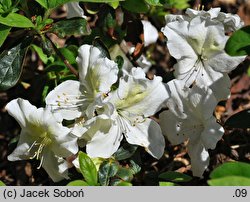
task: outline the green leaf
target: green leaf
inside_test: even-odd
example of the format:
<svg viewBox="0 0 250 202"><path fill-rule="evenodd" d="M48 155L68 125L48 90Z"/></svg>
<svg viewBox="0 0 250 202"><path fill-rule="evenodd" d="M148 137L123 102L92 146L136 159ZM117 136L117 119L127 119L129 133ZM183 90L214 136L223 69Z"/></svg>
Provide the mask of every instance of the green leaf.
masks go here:
<svg viewBox="0 0 250 202"><path fill-rule="evenodd" d="M72 51L67 48L61 48L59 49L60 51L63 55L68 61L70 64L75 64L76 63L76 59L75 55Z"/></svg>
<svg viewBox="0 0 250 202"><path fill-rule="evenodd" d="M10 31L11 27L1 24L0 25L0 47L1 47L8 35Z"/></svg>
<svg viewBox="0 0 250 202"><path fill-rule="evenodd" d="M119 161L122 160L127 159L133 156L138 147L139 146L133 145L126 143L127 144L122 144L124 145L120 147L114 154L115 155L113 155L115 159Z"/></svg>
<svg viewBox="0 0 250 202"><path fill-rule="evenodd" d="M161 5L160 0L145 0L145 3L146 1L149 5L154 6L162 6L162 3Z"/></svg>
<svg viewBox="0 0 250 202"><path fill-rule="evenodd" d="M240 29L233 33L233 34L226 43L225 50L229 55L234 56L239 56L250 55L250 26L247 26Z"/></svg>
<svg viewBox="0 0 250 202"><path fill-rule="evenodd" d="M110 2L109 5L114 9L116 9L119 5L119 1L114 1L116 2Z"/></svg>
<svg viewBox="0 0 250 202"><path fill-rule="evenodd" d="M70 182L66 185L69 186L89 186L87 182L82 180L75 180Z"/></svg>
<svg viewBox="0 0 250 202"><path fill-rule="evenodd" d="M130 168L131 171L133 175L134 175L140 172L141 168L141 167L132 160L130 160L131 165Z"/></svg>
<svg viewBox="0 0 250 202"><path fill-rule="evenodd" d="M145 13L149 10L149 6L144 2L144 0L127 0L121 3L122 7L131 12L140 13Z"/></svg>
<svg viewBox="0 0 250 202"><path fill-rule="evenodd" d="M237 176L227 176L225 177L219 178L208 180L208 184L211 186L250 186L250 178L243 177Z"/></svg>
<svg viewBox="0 0 250 202"><path fill-rule="evenodd" d="M192 178L192 177L189 176L185 174L177 172L171 171L166 171L168 172L161 173L159 176L159 178L169 181L176 182L187 182L193 179Z"/></svg>
<svg viewBox="0 0 250 202"><path fill-rule="evenodd" d="M105 186L109 185L110 179L111 177L115 176L119 168L119 166L117 162L113 161L109 160L111 161L106 161L101 164L98 172L99 180L100 184L103 186Z"/></svg>
<svg viewBox="0 0 250 202"><path fill-rule="evenodd" d="M34 24L30 21L32 20L30 20L24 16L16 13L10 13L6 16L4 15L0 15L0 24L3 24L7 26L14 27L25 28L34 27Z"/></svg>
<svg viewBox="0 0 250 202"><path fill-rule="evenodd" d="M9 50L4 50L0 55L0 90L6 90L14 86L18 81L20 77L22 69L22 67L25 55L28 48L31 43L31 42L30 38L26 39L21 43L14 47Z"/></svg>
<svg viewBox="0 0 250 202"><path fill-rule="evenodd" d="M40 5L47 9L52 9L62 5L66 3L73 2L82 2L99 3L110 3L118 1L116 0L36 0ZM120 0L123 1L125 0Z"/></svg>
<svg viewBox="0 0 250 202"><path fill-rule="evenodd" d="M44 53L42 48L37 46L34 44L31 45L31 46L36 53L37 53L39 57L45 65L46 63L47 65L48 61L53 62L54 60L55 59L51 56L49 57Z"/></svg>
<svg viewBox="0 0 250 202"><path fill-rule="evenodd" d="M84 178L89 185L94 186L98 184L97 174L97 170L95 165L91 159L91 158L86 155L85 153L80 151L78 156L79 158L80 170Z"/></svg>
<svg viewBox="0 0 250 202"><path fill-rule="evenodd" d="M228 162L226 163L225 163L213 170L210 175L210 178L213 179L229 176L234 176L245 177L250 178L250 165L249 163L239 162Z"/></svg>
<svg viewBox="0 0 250 202"><path fill-rule="evenodd" d="M247 110L244 110L233 115L227 119L224 125L227 127L232 128L241 128L245 129L250 128L250 109L245 109Z"/></svg>
<svg viewBox="0 0 250 202"><path fill-rule="evenodd" d="M132 180L133 178L133 174L131 170L127 168L123 167L121 167L116 174L116 176L123 180L124 181L128 181L128 182Z"/></svg>
<svg viewBox="0 0 250 202"><path fill-rule="evenodd" d="M176 184L172 182L164 182L160 181L159 184L159 186L175 186Z"/></svg>
<svg viewBox="0 0 250 202"><path fill-rule="evenodd" d="M72 36L70 35L79 36L83 36L88 35L92 32L91 31L86 20L87 19L79 18L75 18L71 19L63 20L53 24L51 29L50 31L58 35L58 37L63 38L66 36Z"/></svg>
<svg viewBox="0 0 250 202"><path fill-rule="evenodd" d="M0 181L0 186L6 186L1 180Z"/></svg>
<svg viewBox="0 0 250 202"><path fill-rule="evenodd" d="M37 2L43 7L47 9L48 9L49 5L48 4L48 0L36 0L36 2Z"/></svg>

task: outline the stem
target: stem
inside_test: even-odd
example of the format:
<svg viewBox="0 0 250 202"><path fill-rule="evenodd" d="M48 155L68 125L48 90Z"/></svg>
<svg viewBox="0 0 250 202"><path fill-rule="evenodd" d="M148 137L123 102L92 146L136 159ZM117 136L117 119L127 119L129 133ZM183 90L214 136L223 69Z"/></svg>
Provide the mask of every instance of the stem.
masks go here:
<svg viewBox="0 0 250 202"><path fill-rule="evenodd" d="M45 37L49 40L52 45L54 50L55 50L56 53L68 68L78 79L79 76L78 71L74 68L64 56L59 50L49 37L45 34Z"/></svg>

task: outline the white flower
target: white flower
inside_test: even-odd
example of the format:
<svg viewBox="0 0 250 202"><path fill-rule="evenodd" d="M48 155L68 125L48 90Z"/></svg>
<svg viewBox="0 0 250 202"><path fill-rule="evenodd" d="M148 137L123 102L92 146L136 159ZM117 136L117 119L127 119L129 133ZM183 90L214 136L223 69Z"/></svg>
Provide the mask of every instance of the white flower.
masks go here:
<svg viewBox="0 0 250 202"><path fill-rule="evenodd" d="M76 17L86 18L86 15L85 17L84 12L82 8L80 7L79 2L69 2L71 3L66 3L65 5L67 12L67 17L68 19Z"/></svg>
<svg viewBox="0 0 250 202"><path fill-rule="evenodd" d="M212 8L208 11L200 10L200 11L188 8L186 11L186 13L191 19L197 16L201 16L205 18L209 18L215 22L219 22L223 24L224 26L225 32L235 31L236 30L241 28L244 24L241 20L239 16L235 14L220 12L221 8Z"/></svg>
<svg viewBox="0 0 250 202"><path fill-rule="evenodd" d="M215 22L209 18L205 18L199 15L186 21L186 17L171 17L170 21L162 30L167 39L167 46L171 54L178 62L174 65L175 71L174 73L177 79L185 81L186 87L189 87L195 84L199 86L205 85L210 87L213 91L217 100L223 100L228 98L230 94L230 80L227 73L234 69L240 63L246 58L244 57L232 57L226 54L224 50L225 44L228 38L225 34L223 25L219 22Z"/></svg>
<svg viewBox="0 0 250 202"><path fill-rule="evenodd" d="M53 181L58 181L64 178L68 178L67 173L68 168L67 163L64 159L69 156L78 152L77 138L70 134L70 129L59 124L48 109L38 108L38 109L27 101L19 98L14 100L7 104L6 108L9 114L17 120L21 127L21 132L19 141L16 149L8 156L8 160L13 161L27 159L36 159L41 161L39 167L43 167L47 172Z"/></svg>
<svg viewBox="0 0 250 202"><path fill-rule="evenodd" d="M84 115L86 109L93 103L96 98L100 96L104 98L109 91L111 87L117 80L118 68L116 63L103 56L101 52L98 48L88 45L82 45L79 49L79 53L77 59L79 74L79 81L68 80L62 83L47 95L46 100L46 104L51 107L52 111L63 119L71 120Z"/></svg>
<svg viewBox="0 0 250 202"><path fill-rule="evenodd" d="M144 40L144 44L145 46L149 46L151 44L155 43L157 41L159 34L158 36L158 32L157 30L151 23L151 22L144 20L141 21L143 25Z"/></svg>
<svg viewBox="0 0 250 202"><path fill-rule="evenodd" d="M218 141L222 136L224 132L223 128L218 124L213 116L213 112L217 103L217 101L212 92L207 86L202 87L194 86L193 88L189 89L184 88L184 82L175 79L167 83L167 87L171 93L171 95L167 103L169 110L165 111L160 114L160 124L164 135L166 135L170 142L175 145L182 143L188 139L188 153L191 159L191 163L193 175L201 177L204 171L209 164L209 158L208 149L214 149Z"/></svg>
<svg viewBox="0 0 250 202"><path fill-rule="evenodd" d="M162 82L160 77L156 77L152 80L145 79L145 74L141 68L133 68L131 72L120 79L119 86L117 90L111 93L106 102L95 106L97 107L95 111L97 115L85 123L84 127L79 126L72 132L76 135L81 136L87 141L86 150L89 156L94 157L99 157L108 158L117 150L123 137L123 135L130 144L140 145L145 148L147 152L156 158L160 158L164 151L165 142L158 124L153 120L147 117L155 114L160 109L163 102L168 98L168 94Z"/></svg>

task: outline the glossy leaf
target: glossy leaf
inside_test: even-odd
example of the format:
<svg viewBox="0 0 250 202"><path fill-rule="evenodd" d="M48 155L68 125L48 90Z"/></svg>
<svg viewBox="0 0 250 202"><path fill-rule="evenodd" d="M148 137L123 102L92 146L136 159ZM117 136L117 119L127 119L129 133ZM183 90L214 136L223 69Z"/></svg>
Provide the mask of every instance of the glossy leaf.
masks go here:
<svg viewBox="0 0 250 202"><path fill-rule="evenodd" d="M225 125L226 127L233 128L241 128L245 129L250 128L250 109L245 109L247 110L244 110L233 115L226 120Z"/></svg>
<svg viewBox="0 0 250 202"><path fill-rule="evenodd" d="M124 181L131 181L133 178L133 174L130 169L122 167L118 170L118 171L116 175L118 177Z"/></svg>
<svg viewBox="0 0 250 202"><path fill-rule="evenodd" d="M9 13L9 14L5 16L6 15L0 15L0 24L6 25L7 26L14 27L25 28L34 27L34 24L30 21L32 20L30 20L24 16L16 13Z"/></svg>
<svg viewBox="0 0 250 202"><path fill-rule="evenodd" d="M159 182L159 186L175 186L175 183L171 182L161 182L163 181Z"/></svg>
<svg viewBox="0 0 250 202"><path fill-rule="evenodd" d="M250 186L250 178L243 177L237 176L227 176L225 177L219 178L208 180L208 184L211 186Z"/></svg>
<svg viewBox="0 0 250 202"><path fill-rule="evenodd" d="M234 56L239 56L250 55L250 26L247 26L240 29L233 33L233 34L226 43L225 50L229 55Z"/></svg>
<svg viewBox="0 0 250 202"><path fill-rule="evenodd" d="M18 81L20 77L22 71L22 67L25 55L28 48L31 42L31 40L30 39L26 39L21 43L14 47L9 50L4 50L0 55L0 90L6 90L14 86Z"/></svg>
<svg viewBox="0 0 250 202"><path fill-rule="evenodd" d="M67 186L89 186L87 182L82 180L74 180L76 181L72 181L67 184Z"/></svg>
<svg viewBox="0 0 250 202"><path fill-rule="evenodd" d="M126 0L126 1L121 3L122 7L123 7L127 10L131 12L140 13L145 13L149 10L149 6L143 1L145 0Z"/></svg>
<svg viewBox="0 0 250 202"><path fill-rule="evenodd" d="M250 165L249 163L237 162L229 162L225 163L213 170L211 174L210 173L210 178L213 179L229 176L234 176L245 177L250 178Z"/></svg>
<svg viewBox="0 0 250 202"><path fill-rule="evenodd" d="M58 35L58 37L63 38L66 36L72 36L70 35L79 36L89 35L91 32L91 31L86 20L87 19L79 18L72 18L74 19L69 19L60 21L56 23L54 23L50 31Z"/></svg>
<svg viewBox="0 0 250 202"><path fill-rule="evenodd" d="M140 172L141 168L141 167L132 160L130 160L131 166L130 164L130 169L133 175L134 175Z"/></svg>
<svg viewBox="0 0 250 202"><path fill-rule="evenodd" d="M11 27L1 24L0 25L0 47L1 47L8 35L10 31Z"/></svg>
<svg viewBox="0 0 250 202"><path fill-rule="evenodd" d="M105 186L109 185L110 179L111 177L115 176L119 168L119 166L117 162L111 161L107 161L103 162L100 166L98 173L99 179L100 184L104 186Z"/></svg>
<svg viewBox="0 0 250 202"><path fill-rule="evenodd" d="M122 160L130 158L134 154L138 147L139 146L128 144L123 144L123 146L122 146L115 152L114 157L115 159L119 161Z"/></svg>
<svg viewBox="0 0 250 202"><path fill-rule="evenodd" d="M34 44L31 45L31 46L36 53L37 53L39 57L45 65L46 63L47 65L48 61L49 61L53 62L54 60L55 59L51 56L49 57L44 53L42 48L38 46L37 46Z"/></svg>
<svg viewBox="0 0 250 202"><path fill-rule="evenodd" d="M167 181L178 182L187 182L193 179L192 178L192 177L189 176L185 174L177 172L171 171L166 171L168 172L161 173L159 176L159 178L163 179Z"/></svg>
<svg viewBox="0 0 250 202"><path fill-rule="evenodd" d="M82 152L79 152L79 158L80 170L84 178L87 183L88 184L94 186L98 184L97 174L97 170L95 165L89 156L86 156L88 155Z"/></svg>
<svg viewBox="0 0 250 202"><path fill-rule="evenodd" d="M132 183L123 181L120 181L120 182L115 185L117 186L133 186Z"/></svg>

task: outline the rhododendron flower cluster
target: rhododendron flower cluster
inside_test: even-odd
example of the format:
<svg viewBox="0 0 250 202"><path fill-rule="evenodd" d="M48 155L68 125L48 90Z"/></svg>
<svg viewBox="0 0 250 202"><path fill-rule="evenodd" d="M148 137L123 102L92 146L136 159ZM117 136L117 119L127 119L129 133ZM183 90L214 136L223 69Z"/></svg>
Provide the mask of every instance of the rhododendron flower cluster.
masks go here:
<svg viewBox="0 0 250 202"><path fill-rule="evenodd" d="M226 32L240 28L243 24L237 15L231 15L220 12L220 8L213 8L208 11L199 11L187 8L186 15L170 15L166 16L166 26L161 30L167 38L167 46L171 55L178 61L174 66L175 79L166 84L166 88L171 92L170 99L167 100L166 104L169 110L164 112L160 115L162 130L172 144L179 144L188 139L188 152L191 158L192 171L195 176L201 177L209 162L208 149L214 149L218 140L221 138L224 132L223 128L218 124L213 116L213 113L218 101L227 99L230 95L230 79L227 73L236 68L246 57L230 57L224 50L225 44L228 38Z"/></svg>
<svg viewBox="0 0 250 202"><path fill-rule="evenodd" d="M214 149L224 133L224 129L217 121L213 114L215 107L219 101L227 99L230 95L230 80L228 73L238 66L246 57L231 57L225 53L224 48L228 37L227 33L236 30L242 26L240 18L236 15L222 13L218 7L207 11L199 11L187 8L186 15L166 15L166 25L162 30L167 39L167 46L170 53L177 61L174 67L175 79L165 84L160 76L154 76L151 80L147 78L145 73L151 65L142 66L146 63L142 56L138 62L142 67L133 67L129 61L120 70L117 63L104 55L100 49L91 45L84 44L79 48L76 60L78 66L79 80L67 80L61 83L49 92L45 100L46 104L45 108L37 108L25 100L21 99L12 100L6 107L8 113L16 119L21 127L20 138L16 149L7 157L11 161L26 159L36 159L40 161L39 168L43 167L54 181L58 181L68 177L68 168L73 165L67 159L76 157L79 150L83 147L91 158L110 158L119 148L123 140L133 145L141 146L153 157L160 159L164 153L165 143L164 135L173 144L180 144L187 141L188 153L191 159L193 175L202 177L204 170L209 166L209 156L208 149ZM143 21L145 46L155 43L158 37L158 32L149 21ZM77 2L66 4L68 12L67 18L78 17L86 18L82 9ZM152 117L164 107L169 108L160 113L160 125ZM70 121L71 125L63 124L65 120ZM75 159L73 164L78 165Z"/></svg>

